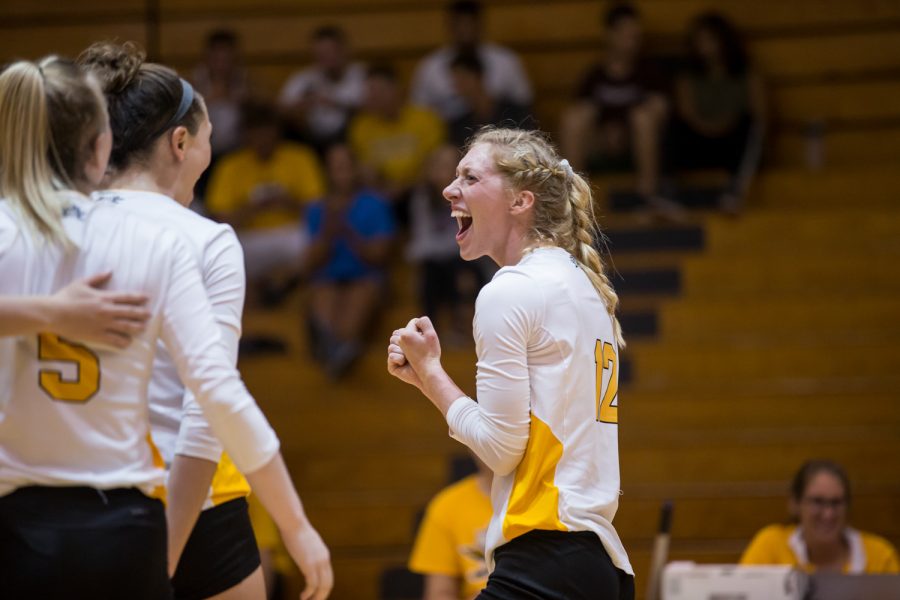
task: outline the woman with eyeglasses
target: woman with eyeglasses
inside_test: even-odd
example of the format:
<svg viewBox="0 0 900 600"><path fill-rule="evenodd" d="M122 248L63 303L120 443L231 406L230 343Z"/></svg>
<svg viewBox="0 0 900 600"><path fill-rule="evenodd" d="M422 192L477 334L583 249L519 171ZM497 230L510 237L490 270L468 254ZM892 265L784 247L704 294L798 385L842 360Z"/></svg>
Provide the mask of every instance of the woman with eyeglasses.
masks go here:
<svg viewBox="0 0 900 600"><path fill-rule="evenodd" d="M887 574L900 572L897 550L883 537L854 529L848 525L847 516L851 497L849 481L844 468L830 460L810 460L803 465L794 477L791 487L790 508L793 522L786 525L775 524L766 527L756 534L740 560L742 565L760 565L783 564L794 566L807 572L824 571L854 574Z"/></svg>

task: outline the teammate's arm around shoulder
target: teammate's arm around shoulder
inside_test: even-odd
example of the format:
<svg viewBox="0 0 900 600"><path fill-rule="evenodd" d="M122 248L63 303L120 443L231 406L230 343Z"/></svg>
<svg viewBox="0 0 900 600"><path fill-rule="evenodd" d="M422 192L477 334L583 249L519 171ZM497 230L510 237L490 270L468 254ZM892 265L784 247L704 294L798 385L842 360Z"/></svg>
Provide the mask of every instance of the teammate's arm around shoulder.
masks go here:
<svg viewBox="0 0 900 600"><path fill-rule="evenodd" d="M166 246L168 251L167 261L171 270L163 297L162 337L175 362L181 379L194 394L214 432L236 465L247 478L253 490L277 524L288 551L305 576L307 585L300 597L304 599L322 600L327 597L333 585L333 576L328 549L308 519L279 452L279 442L273 430L244 385L221 344L221 334L213 319L212 310L198 269L179 240L174 239Z"/></svg>
<svg viewBox="0 0 900 600"><path fill-rule="evenodd" d="M112 273L102 273L71 283L51 296L31 297L0 297L0 336L28 335L49 331L70 339L91 343L95 343L122 349L129 345L133 336L142 332L150 313L144 308L147 298L144 294L101 290L102 286L110 279Z"/></svg>

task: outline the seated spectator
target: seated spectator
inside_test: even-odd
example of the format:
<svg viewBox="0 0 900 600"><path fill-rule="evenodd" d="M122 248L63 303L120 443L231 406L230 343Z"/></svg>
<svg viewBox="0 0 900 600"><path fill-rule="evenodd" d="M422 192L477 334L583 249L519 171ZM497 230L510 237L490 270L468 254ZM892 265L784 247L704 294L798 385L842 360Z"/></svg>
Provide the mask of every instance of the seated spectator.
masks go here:
<svg viewBox="0 0 900 600"><path fill-rule="evenodd" d="M487 583L488 572L485 562L485 533L492 515L490 496L492 473L488 467L475 457L478 468L477 473L449 486L436 495L429 504L417 535L409 563L409 570L425 575L425 592L422 600L440 600L452 598L463 600L473 600Z"/></svg>
<svg viewBox="0 0 900 600"><path fill-rule="evenodd" d="M324 193L324 178L316 155L307 147L282 141L280 137L280 124L270 105L250 101L242 107L242 125L245 148L221 158L212 174L207 196L207 208L214 217L233 226L243 246L248 282L265 282L280 269L295 269L306 244L300 226L302 206Z"/></svg>
<svg viewBox="0 0 900 600"><path fill-rule="evenodd" d="M447 10L447 23L451 40L449 45L442 47L423 59L416 69L411 90L413 103L435 109L446 121L459 117L471 108L455 88L451 71L451 64L456 56L463 54L476 54L483 65L484 85L490 96L496 100L510 102L523 106L529 106L533 99L531 85L519 58L509 49L482 40L482 4L476 1L456 1L449 4Z"/></svg>
<svg viewBox="0 0 900 600"><path fill-rule="evenodd" d="M419 180L424 162L429 154L444 142L445 130L440 118L430 110L405 103L395 71L389 67L380 66L370 69L367 79L366 97L363 110L355 116L350 125L349 139L352 149L365 170L366 183L379 190L393 203L402 203L415 183Z"/></svg>
<svg viewBox="0 0 900 600"><path fill-rule="evenodd" d="M723 210L734 213L740 210L758 164L766 118L765 94L761 78L751 68L742 40L733 25L721 15L709 11L693 20L687 36L689 69L677 78L675 100L676 114L672 124L671 143L667 156L672 166L677 169L722 168L731 172L731 183L721 197L720 205Z"/></svg>
<svg viewBox="0 0 900 600"><path fill-rule="evenodd" d="M791 501L792 525L768 525L755 536L741 558L740 563L746 565L784 564L794 566L808 572L830 571L848 573L896 574L900 569L897 552L888 541L878 536L848 527L847 515L851 499L849 480L843 468L834 462L826 460L812 460L804 464L794 477L791 487Z"/></svg>
<svg viewBox="0 0 900 600"><path fill-rule="evenodd" d="M310 205L307 211L307 223L310 245L303 264L303 271L311 282L311 309L309 320L315 357L323 361L330 376L337 378L344 374L363 350L363 338L386 287L386 266L393 239L395 227L389 205L378 196L361 188L356 163L349 146L336 145L326 150L326 167L330 189L323 199Z"/></svg>
<svg viewBox="0 0 900 600"><path fill-rule="evenodd" d="M195 188L196 199L203 204L211 172L214 165L221 156L238 148L240 144L240 104L249 97L250 87L248 76L240 61L239 45L237 35L231 30L214 30L207 38L204 61L196 67L192 75L194 88L203 96L213 129L210 140L211 154L210 166L201 176Z"/></svg>
<svg viewBox="0 0 900 600"><path fill-rule="evenodd" d="M363 64L350 61L350 55L345 34L339 27L325 25L314 32L311 40L313 64L290 77L281 90L278 102L281 111L286 121L289 137L307 142L320 151L335 142L343 140L350 117L361 105L364 97L366 73Z"/></svg>
<svg viewBox="0 0 900 600"><path fill-rule="evenodd" d="M496 99L489 94L484 83L484 66L478 55L474 53L463 53L456 56L451 63L451 72L455 90L465 101L467 109L464 113L448 122L448 133L449 141L459 148L463 147L468 139L480 128L487 125L501 125L508 128L522 128L532 129L536 127L527 107L506 99Z"/></svg>
<svg viewBox="0 0 900 600"><path fill-rule="evenodd" d="M662 81L649 62L641 57L642 29L638 11L631 4L616 4L605 14L605 52L603 62L592 68L585 76L577 92L577 102L563 113L560 140L562 152L576 170L596 171L629 169L633 164L637 175L637 190L651 209L661 216L674 220L684 220L683 207L660 195L660 145L668 114L668 106Z"/></svg>
<svg viewBox="0 0 900 600"><path fill-rule="evenodd" d="M213 159L237 149L240 144L240 108L243 101L247 99L250 91L247 73L241 64L238 37L232 30L216 30L208 35L204 60L193 72L193 84L196 90L201 93L206 103L210 121L213 126L210 142Z"/></svg>
<svg viewBox="0 0 900 600"><path fill-rule="evenodd" d="M408 260L419 265L420 299L423 313L431 318L443 341L450 343L455 339L460 341L468 338L474 313L474 301L478 292L488 279L488 271L482 261L464 261L460 256L456 236L459 230L456 221L450 218L450 207L443 195L443 189L455 176L455 171L461 152L453 146L444 145L429 157L423 182L414 189L410 203L410 239L407 251Z"/></svg>

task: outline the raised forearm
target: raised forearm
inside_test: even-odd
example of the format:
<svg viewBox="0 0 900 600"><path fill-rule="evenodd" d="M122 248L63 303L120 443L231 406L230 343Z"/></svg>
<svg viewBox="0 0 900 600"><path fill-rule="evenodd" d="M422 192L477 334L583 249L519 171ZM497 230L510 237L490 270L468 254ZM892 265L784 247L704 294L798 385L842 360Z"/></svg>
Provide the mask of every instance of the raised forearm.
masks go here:
<svg viewBox="0 0 900 600"><path fill-rule="evenodd" d="M467 396L455 383L439 363L435 366L430 367L424 372L419 375L422 381L422 392L441 412L446 417L451 405L458 399Z"/></svg>

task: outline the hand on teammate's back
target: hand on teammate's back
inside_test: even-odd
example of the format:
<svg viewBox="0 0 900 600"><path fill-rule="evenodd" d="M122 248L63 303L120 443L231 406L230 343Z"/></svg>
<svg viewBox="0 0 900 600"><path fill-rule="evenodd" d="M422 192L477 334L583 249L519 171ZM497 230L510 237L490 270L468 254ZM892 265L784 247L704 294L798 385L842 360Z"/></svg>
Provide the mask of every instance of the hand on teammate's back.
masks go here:
<svg viewBox="0 0 900 600"><path fill-rule="evenodd" d="M291 532L281 531L282 539L287 550L303 574L305 581L305 587L301 594L301 600L325 600L329 595L334 584L334 580L329 551L318 532L310 525Z"/></svg>
<svg viewBox="0 0 900 600"><path fill-rule="evenodd" d="M64 337L79 341L92 342L123 349L131 343L132 337L143 332L150 314L144 306L148 300L144 294L115 291L106 291L101 289L110 279L113 273L107 272L73 282L60 290L52 296L53 306L50 330Z"/></svg>

